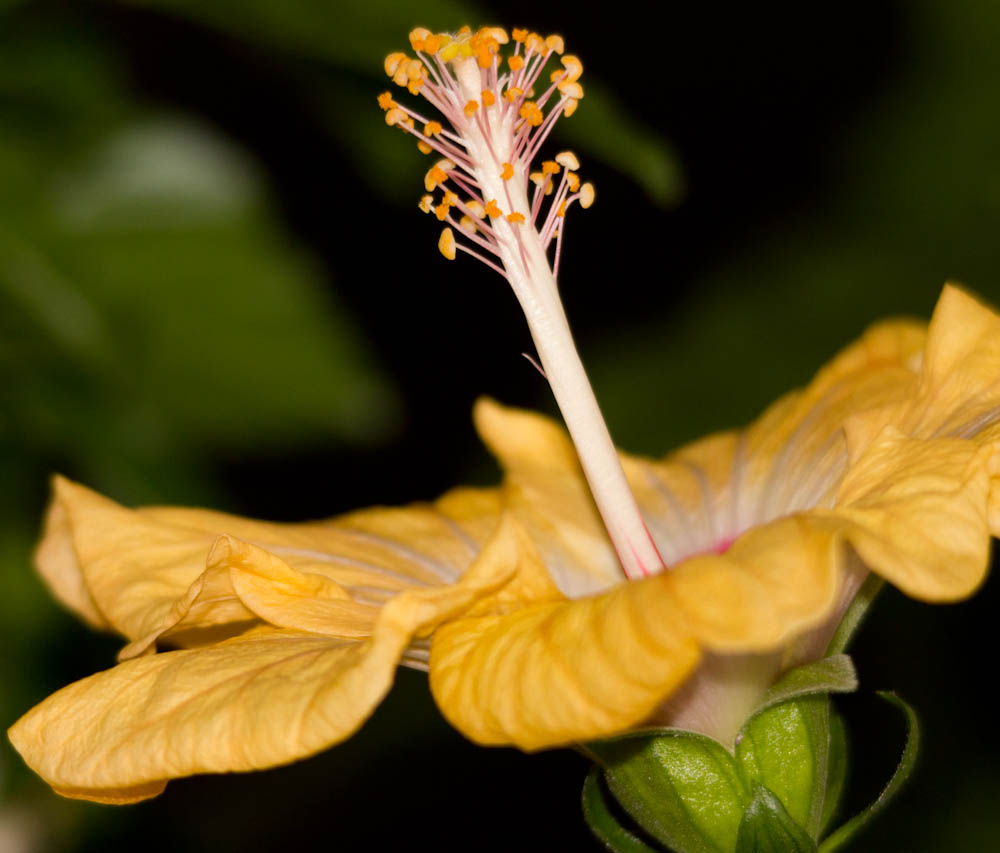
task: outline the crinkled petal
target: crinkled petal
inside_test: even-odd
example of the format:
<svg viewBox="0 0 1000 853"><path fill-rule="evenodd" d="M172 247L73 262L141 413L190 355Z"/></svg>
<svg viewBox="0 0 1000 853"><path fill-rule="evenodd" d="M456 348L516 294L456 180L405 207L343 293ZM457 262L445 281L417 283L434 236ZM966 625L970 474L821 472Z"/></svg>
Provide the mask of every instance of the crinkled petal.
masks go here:
<svg viewBox="0 0 1000 853"><path fill-rule="evenodd" d="M105 802L129 802L155 795L170 778L204 772L244 771L282 764L307 756L349 736L358 728L389 689L395 668L412 637L428 635L441 621L458 615L511 581L517 573L520 536L512 519L504 521L460 582L448 586L406 590L380 609L370 640L345 640L281 629L259 628L211 647L139 657L62 689L26 714L8 731L12 742L30 766L62 794ZM237 543L221 543L227 561L257 569L256 557Z"/></svg>
<svg viewBox="0 0 1000 853"><path fill-rule="evenodd" d="M119 660L125 660L150 650L160 638L219 624L238 625L260 620L272 626L312 632L347 639L371 636L378 607L353 601L343 588L325 576L297 571L279 558L260 548L227 535L219 537L209 553L206 570L174 605L164 623L149 634L132 642L119 653Z"/></svg>
<svg viewBox="0 0 1000 853"><path fill-rule="evenodd" d="M963 439L913 439L891 427L887 427L850 469L840 489L837 508L826 514L850 541L867 566L910 596L929 601L952 601L970 595L985 578L990 556L989 506L992 474L1000 462L1000 444L985 444Z"/></svg>
<svg viewBox="0 0 1000 853"><path fill-rule="evenodd" d="M38 567L62 600L94 624L110 627L134 641L162 632L166 624L178 622L178 608L191 627L203 628L240 622L249 615L236 598L213 597L212 583L228 584L226 578L205 574L209 554L218 536L226 533L269 551L299 572L324 576L344 588L351 597L364 603L380 604L409 587L431 587L455 581L475 557L486 536L495 528L500 510L495 490L459 489L434 503L398 509L372 509L324 522L281 524L254 521L211 511L174 508L127 509L65 478L54 478L54 495L45 536L37 552Z"/></svg>
<svg viewBox="0 0 1000 853"><path fill-rule="evenodd" d="M747 653L773 651L799 634L824 622L837 604L843 572L844 547L838 534L815 522L809 514L795 515L750 530L725 553L696 556L666 573L678 610L673 619L682 621L702 647L721 653Z"/></svg>
<svg viewBox="0 0 1000 853"><path fill-rule="evenodd" d="M509 612L451 621L441 626L433 636L429 673L432 692L445 717L468 737L482 744L514 744L528 751L607 735L640 723L692 672L700 657L697 644L676 617L676 603L669 593L666 574L616 588L598 596L574 600L537 602Z"/></svg>

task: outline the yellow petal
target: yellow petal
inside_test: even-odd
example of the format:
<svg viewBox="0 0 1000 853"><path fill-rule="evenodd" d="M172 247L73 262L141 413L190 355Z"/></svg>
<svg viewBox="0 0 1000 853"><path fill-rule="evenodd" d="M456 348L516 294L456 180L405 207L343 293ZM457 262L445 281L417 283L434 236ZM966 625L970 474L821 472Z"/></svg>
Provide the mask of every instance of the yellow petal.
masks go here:
<svg viewBox="0 0 1000 853"><path fill-rule="evenodd" d="M125 660L144 653L163 637L186 636L209 625L233 624L246 630L254 620L261 620L275 627L295 629L342 638L363 638L371 635L378 608L353 601L344 589L325 576L298 572L267 551L227 535L218 538L208 557L208 567L174 605L164 623L151 633L132 642L119 653L119 660Z"/></svg>
<svg viewBox="0 0 1000 853"><path fill-rule="evenodd" d="M866 565L912 597L930 601L950 601L970 595L982 581L988 568L990 549L988 510L992 471L1000 461L998 445L983 445L967 439L912 439L888 426L848 473L840 489L837 508L824 514L843 530Z"/></svg>
<svg viewBox="0 0 1000 853"><path fill-rule="evenodd" d="M508 613L461 619L443 624L433 635L429 675L432 692L445 717L471 739L483 744L512 744L531 750L609 735L640 723L691 673L699 658L698 646L677 620L676 606L666 589L668 575L663 575L620 586L599 596L570 601L533 603Z"/></svg>
<svg viewBox="0 0 1000 853"><path fill-rule="evenodd" d="M504 496L506 505L516 516L540 549L548 572L563 591L575 596L608 588L622 580L621 569L581 470L575 450L565 430L550 419L533 413L504 407L483 397L475 404L474 415L477 431L504 469Z"/></svg>
<svg viewBox="0 0 1000 853"><path fill-rule="evenodd" d="M127 802L155 795L169 778L204 772L246 771L286 763L313 753L349 736L364 721L391 685L394 669L412 637L429 634L442 620L452 618L498 590L516 575L519 537L513 522L504 520L461 582L452 585L407 590L380 609L370 640L346 640L271 628L259 628L211 647L139 657L62 689L25 715L8 731L12 742L30 766L62 794L106 802ZM257 571L261 566L258 553L237 543L222 541L218 558Z"/></svg>
<svg viewBox="0 0 1000 853"><path fill-rule="evenodd" d="M703 647L722 653L769 652L826 620L838 602L843 569L843 544L836 532L814 522L809 514L788 517L750 530L722 554L697 556L666 573L672 595L676 598L677 616Z"/></svg>
<svg viewBox="0 0 1000 853"><path fill-rule="evenodd" d="M64 606L73 611L92 627L102 629L110 627L98 609L87 585L73 545L71 527L65 506L58 500L53 500L47 510L44 523L42 538L35 552L35 562L39 572L47 583L53 594ZM54 478L54 488L58 488L60 478Z"/></svg>
<svg viewBox="0 0 1000 853"><path fill-rule="evenodd" d="M494 490L456 490L435 503L396 509L373 509L322 522L279 524L260 522L210 511L173 508L129 510L77 484L56 477L46 534L36 556L39 568L63 600L95 624L111 627L133 640L144 639L186 619L186 627L203 629L246 620L248 613L233 597L212 599L213 583L228 584L225 578L205 573L207 557L218 535L229 534L267 550L298 571L327 577L359 601L378 605L409 587L434 586L455 581L472 560L499 518L499 498ZM211 635L187 633L191 642L203 642Z"/></svg>

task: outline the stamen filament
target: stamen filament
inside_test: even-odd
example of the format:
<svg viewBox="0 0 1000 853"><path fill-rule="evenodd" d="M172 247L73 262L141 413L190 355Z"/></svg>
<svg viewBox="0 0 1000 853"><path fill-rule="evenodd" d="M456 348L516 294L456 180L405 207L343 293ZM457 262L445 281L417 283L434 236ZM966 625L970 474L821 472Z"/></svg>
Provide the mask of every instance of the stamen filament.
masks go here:
<svg viewBox="0 0 1000 853"><path fill-rule="evenodd" d="M483 28L475 34L465 28L455 36L419 29L410 34L417 60L397 52L386 58L386 71L394 82L427 99L452 126L430 121L414 110L398 107L387 92L379 97L389 123L417 137L422 151L434 150L446 157L426 172L425 189L445 194L438 204L430 194L423 197L419 207L447 224L437 243L442 254L452 261L459 250L476 258L507 279L523 309L539 358L541 371L550 384L576 448L583 471L627 578L638 578L664 568L662 560L642 518L574 344L557 286L566 210L576 201L589 208L594 196L592 185L579 183L575 154L563 151L533 174L532 163L560 116L572 114L584 92L578 81L583 66L575 56L563 55L563 40L515 29L513 50L505 61L498 48L509 39L500 28ZM553 54L560 53L562 70L553 73L541 96L533 101L531 93ZM555 248L551 265L546 251L554 238ZM553 178L563 171L557 186Z"/></svg>

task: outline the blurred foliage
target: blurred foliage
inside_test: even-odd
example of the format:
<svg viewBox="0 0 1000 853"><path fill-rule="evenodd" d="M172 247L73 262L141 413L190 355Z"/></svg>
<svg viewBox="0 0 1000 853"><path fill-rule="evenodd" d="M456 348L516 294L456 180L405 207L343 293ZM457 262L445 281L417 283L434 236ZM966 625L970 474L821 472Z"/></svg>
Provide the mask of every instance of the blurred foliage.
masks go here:
<svg viewBox="0 0 1000 853"><path fill-rule="evenodd" d="M4 30L0 53L0 178L5 191L0 212L0 390L3 449L21 459L25 448L59 456L78 473L148 500L164 493L145 484L186 475L177 459L205 446L251 446L328 433L355 442L377 437L392 416L393 394L375 368L367 345L338 310L316 262L283 231L272 210L263 176L248 154L197 121L136 104L111 53L95 36L56 25Z"/></svg>
<svg viewBox="0 0 1000 853"><path fill-rule="evenodd" d="M0 617L8 631L0 651L4 723L58 686L111 663L115 640L92 636L51 603L29 566L49 473L59 469L128 503L165 500L298 518L369 500L430 496L460 470L484 480L494 476L471 438L466 411L475 393L498 393L506 402L552 408L547 389L516 354L530 345L508 293L471 265L444 268L413 209L425 161L383 122L373 98L386 84L380 61L417 24L443 28L484 20L561 29L585 64L587 95L576 115L558 128L559 144L574 146L598 186L598 203L569 226L561 279L580 345L617 440L629 449L654 454L710 430L746 421L780 393L800 383L868 323L888 313L928 314L944 278L956 277L991 300L1000 300L1000 69L994 44L1000 7L989 0L848 0L817 27L798 4L623 4L614 13L558 4L382 0L127 0L103 3L0 0ZM156 849L313 849L318 824L350 850L436 835L442 848L508 849L524 826L542 826L551 844L576 849L589 843L576 803L584 766L563 752L532 756L470 747L439 720L419 675L405 674L389 702L355 740L309 762L264 774L176 783L155 802L122 811L59 800L0 748L0 849L84 851L116 844ZM989 707L977 676L997 600L993 584L969 604L933 610L887 594L859 637L862 687L894 687L924 713L927 751L915 785L865 842L875 849L993 849L1000 822L991 805L1000 794ZM878 726L858 732L854 783L862 807L883 776ZM445 830L430 823L449 803ZM249 815L246 802L267 802L260 815Z"/></svg>

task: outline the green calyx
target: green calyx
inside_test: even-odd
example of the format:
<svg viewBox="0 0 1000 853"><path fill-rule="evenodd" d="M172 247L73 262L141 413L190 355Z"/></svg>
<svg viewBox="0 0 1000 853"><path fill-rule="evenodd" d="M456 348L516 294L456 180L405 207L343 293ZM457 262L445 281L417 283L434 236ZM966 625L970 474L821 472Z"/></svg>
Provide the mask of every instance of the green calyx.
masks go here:
<svg viewBox="0 0 1000 853"><path fill-rule="evenodd" d="M836 851L883 808L909 774L916 754L916 719L911 709L894 695L883 696L905 712L910 733L899 769L881 796L871 807L830 834L828 828L843 790L847 753L843 724L831 705L830 694L854 691L858 685L850 657L840 654L788 671L764 697L743 726L731 750L706 735L678 729L645 730L587 746L597 765L584 784L583 807L588 825L609 850L619 853L666 850L688 853L784 853ZM625 814L617 818L606 792L616 800ZM626 828L630 818L635 829Z"/></svg>

